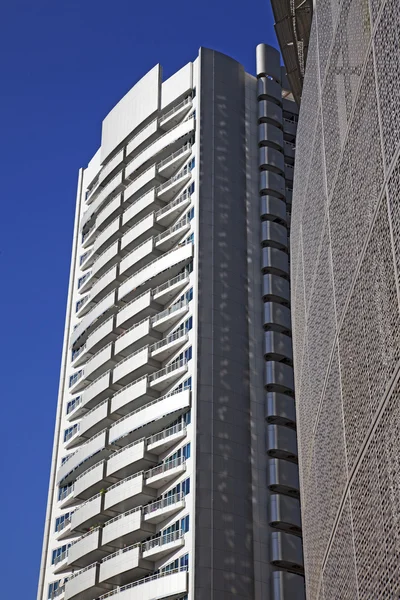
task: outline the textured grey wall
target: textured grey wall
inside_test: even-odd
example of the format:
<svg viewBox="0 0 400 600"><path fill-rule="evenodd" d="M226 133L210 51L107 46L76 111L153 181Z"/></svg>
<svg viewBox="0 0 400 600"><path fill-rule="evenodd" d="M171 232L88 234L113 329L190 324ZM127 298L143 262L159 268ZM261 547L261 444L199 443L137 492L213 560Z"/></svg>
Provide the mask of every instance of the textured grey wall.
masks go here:
<svg viewBox="0 0 400 600"><path fill-rule="evenodd" d="M243 67L230 58L211 50L201 49L200 153L199 225L199 326L197 410L198 426L197 451L195 588L196 600L230 600L234 598L254 600L254 588L251 487L249 368L247 300L246 178L245 147L245 76Z"/></svg>
<svg viewBox="0 0 400 600"><path fill-rule="evenodd" d="M308 600L386 600L400 597L400 388L398 384L400 348L399 280L400 252L400 105L399 0L347 0L340 4L333 0L316 0L297 139L291 238L292 311L304 546L307 593Z"/></svg>

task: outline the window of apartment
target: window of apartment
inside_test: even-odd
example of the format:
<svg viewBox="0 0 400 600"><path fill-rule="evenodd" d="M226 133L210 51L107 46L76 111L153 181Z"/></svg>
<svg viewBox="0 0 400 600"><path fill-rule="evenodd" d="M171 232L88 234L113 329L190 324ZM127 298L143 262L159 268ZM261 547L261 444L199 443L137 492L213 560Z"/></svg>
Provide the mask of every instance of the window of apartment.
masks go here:
<svg viewBox="0 0 400 600"><path fill-rule="evenodd" d="M73 485L72 481L71 483L68 484L68 485L60 487L58 493L58 500L60 500L67 495L68 495L68 493L71 489Z"/></svg>
<svg viewBox="0 0 400 600"><path fill-rule="evenodd" d="M186 554L185 555L175 560L159 570L160 573L167 573L176 569L181 568L188 567L189 561L189 556L190 555Z"/></svg>
<svg viewBox="0 0 400 600"><path fill-rule="evenodd" d="M194 207L192 207L192 209L191 207L187 213L187 216L189 220L192 220L194 217Z"/></svg>
<svg viewBox="0 0 400 600"><path fill-rule="evenodd" d="M77 423L72 426L64 430L64 442L65 442L71 438L72 436L76 431L78 427L78 425Z"/></svg>
<svg viewBox="0 0 400 600"><path fill-rule="evenodd" d="M59 528L60 525L73 514L73 510L72 512L67 512L59 517L56 518L55 523L55 532L57 532Z"/></svg>
<svg viewBox="0 0 400 600"><path fill-rule="evenodd" d="M193 157L188 164L189 170L192 171L194 169L195 165L195 158Z"/></svg>
<svg viewBox="0 0 400 600"><path fill-rule="evenodd" d="M51 564L54 565L57 558L63 554L66 553L67 549L71 546L71 543L67 544L66 544L52 551L52 559Z"/></svg>
<svg viewBox="0 0 400 600"><path fill-rule="evenodd" d="M191 196L194 192L195 188L195 184L193 181L190 186L188 188L188 192Z"/></svg>
<svg viewBox="0 0 400 600"><path fill-rule="evenodd" d="M67 403L66 412L67 415L74 409L76 404L79 402L80 398L80 396L77 397Z"/></svg>

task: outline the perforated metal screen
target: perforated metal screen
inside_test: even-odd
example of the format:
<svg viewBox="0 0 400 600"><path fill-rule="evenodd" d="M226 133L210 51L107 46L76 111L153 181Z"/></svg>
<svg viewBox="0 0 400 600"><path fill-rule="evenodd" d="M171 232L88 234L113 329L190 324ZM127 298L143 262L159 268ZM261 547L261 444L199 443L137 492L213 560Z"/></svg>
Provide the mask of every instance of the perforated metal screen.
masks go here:
<svg viewBox="0 0 400 600"><path fill-rule="evenodd" d="M292 309L303 523L303 533L307 596L308 600L398 600L400 593L400 386L399 378L400 341L399 282L400 254L400 8L399 0L316 0L297 137L291 237Z"/></svg>

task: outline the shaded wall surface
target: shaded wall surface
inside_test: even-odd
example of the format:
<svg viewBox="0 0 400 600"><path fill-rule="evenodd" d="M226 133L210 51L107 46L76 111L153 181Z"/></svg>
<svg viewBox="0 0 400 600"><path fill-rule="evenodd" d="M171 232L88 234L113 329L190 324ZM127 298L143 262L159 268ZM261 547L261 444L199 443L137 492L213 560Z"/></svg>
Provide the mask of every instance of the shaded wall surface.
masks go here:
<svg viewBox="0 0 400 600"><path fill-rule="evenodd" d="M313 20L297 138L291 237L292 310L305 569L308 600L398 599L400 592L400 387L399 378L400 339L399 288L400 246L400 99L399 5L397 0L347 0L340 3L332 0L317 0Z"/></svg>

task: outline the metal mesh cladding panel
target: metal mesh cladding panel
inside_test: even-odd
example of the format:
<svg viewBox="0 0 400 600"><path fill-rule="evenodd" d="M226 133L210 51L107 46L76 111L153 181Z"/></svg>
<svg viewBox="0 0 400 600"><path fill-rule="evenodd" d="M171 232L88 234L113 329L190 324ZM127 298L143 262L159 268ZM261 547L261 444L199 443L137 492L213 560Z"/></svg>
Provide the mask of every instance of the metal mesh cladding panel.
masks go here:
<svg viewBox="0 0 400 600"><path fill-rule="evenodd" d="M399 45L400 15L398 0L316 0L297 138L291 236L292 307L305 565L308 600L386 600L400 597L400 382L400 313L399 309L400 231L400 55Z"/></svg>

